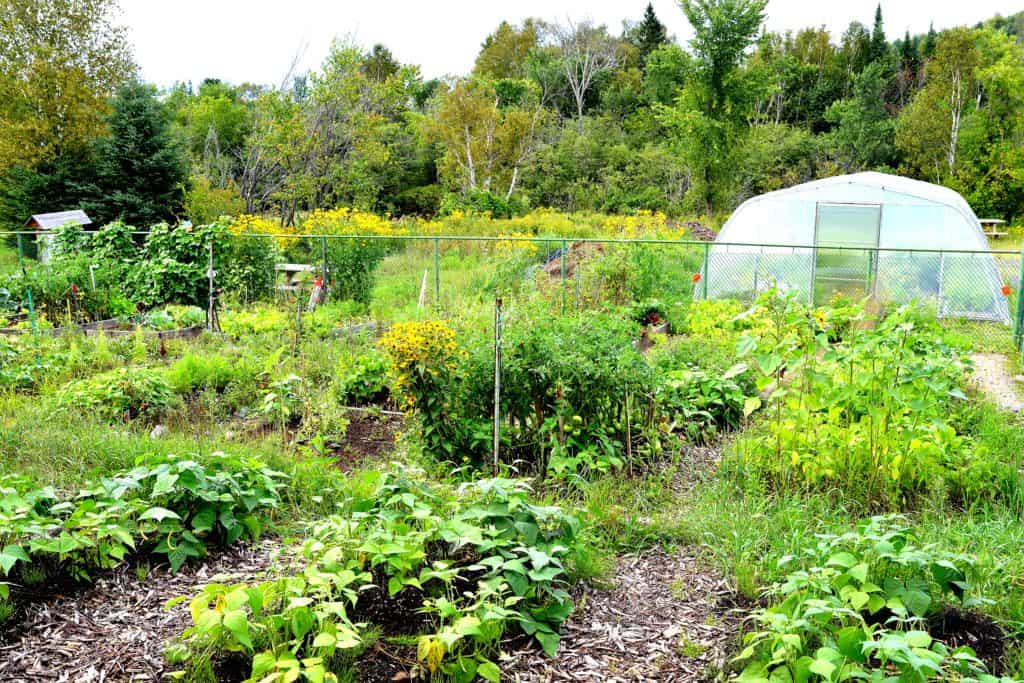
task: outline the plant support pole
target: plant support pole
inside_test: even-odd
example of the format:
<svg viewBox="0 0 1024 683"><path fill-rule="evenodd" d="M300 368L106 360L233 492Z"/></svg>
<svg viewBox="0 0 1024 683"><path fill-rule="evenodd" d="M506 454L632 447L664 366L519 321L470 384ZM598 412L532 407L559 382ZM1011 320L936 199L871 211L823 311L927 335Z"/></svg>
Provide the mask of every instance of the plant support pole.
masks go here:
<svg viewBox="0 0 1024 683"><path fill-rule="evenodd" d="M322 283L320 297L320 304L325 303L326 301L328 285L328 270L327 247L327 237L323 236L321 239L322 263L321 271Z"/></svg>
<svg viewBox="0 0 1024 683"><path fill-rule="evenodd" d="M213 332L214 328L215 302L215 291L214 250L212 240L208 245L208 269L207 273L209 293L208 298L207 323L207 329Z"/></svg>
<svg viewBox="0 0 1024 683"><path fill-rule="evenodd" d="M501 337L502 315L502 299L498 296L495 301L495 323L494 346L494 403L493 426L493 475L498 476L499 466L500 444L500 407L501 385Z"/></svg>
<svg viewBox="0 0 1024 683"><path fill-rule="evenodd" d="M560 313L564 315L565 311L566 293L566 260L567 244L565 240L563 240L561 246L560 268L561 298L561 309Z"/></svg>

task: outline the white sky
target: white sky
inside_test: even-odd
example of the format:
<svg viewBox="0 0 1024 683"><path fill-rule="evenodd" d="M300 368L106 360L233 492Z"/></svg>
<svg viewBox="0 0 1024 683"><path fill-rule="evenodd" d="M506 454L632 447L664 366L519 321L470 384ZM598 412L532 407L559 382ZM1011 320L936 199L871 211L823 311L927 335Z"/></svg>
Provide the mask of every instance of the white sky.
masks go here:
<svg viewBox="0 0 1024 683"><path fill-rule="evenodd" d="M303 53L302 67L315 67L323 59L333 36L348 37L367 47L379 41L388 46L400 61L421 65L425 77L468 73L483 40L503 18L514 22L531 15L550 20L590 17L619 33L623 18L640 19L648 0L518 0L499 2L488 0L323 0L121 0L123 15L144 79L164 87L174 82L216 77L232 82L279 83L296 53ZM937 29L977 22L998 13L1006 15L1022 9L1020 0L881 0L887 36L891 41L909 28L912 34L926 31L932 19ZM770 0L767 10L769 29L780 30L826 25L837 37L853 18L870 27L877 0ZM652 0L657 15L682 43L692 34L675 0Z"/></svg>

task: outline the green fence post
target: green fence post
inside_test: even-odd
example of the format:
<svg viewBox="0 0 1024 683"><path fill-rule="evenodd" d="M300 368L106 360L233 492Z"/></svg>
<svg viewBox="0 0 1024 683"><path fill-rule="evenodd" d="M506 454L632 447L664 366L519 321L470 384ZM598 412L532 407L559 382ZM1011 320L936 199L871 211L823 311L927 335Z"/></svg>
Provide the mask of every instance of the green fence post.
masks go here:
<svg viewBox="0 0 1024 683"><path fill-rule="evenodd" d="M1014 318L1014 339L1017 350L1021 350L1024 345L1024 246L1022 246L1021 252L1020 269L1018 281L1016 308L1016 312Z"/></svg>
<svg viewBox="0 0 1024 683"><path fill-rule="evenodd" d="M560 266L561 276L561 314L564 315L566 292L566 256L567 244L564 239L561 244L561 261Z"/></svg>
<svg viewBox="0 0 1024 683"><path fill-rule="evenodd" d="M710 252L710 243L705 242L704 247L704 271L702 279L702 297L705 301L708 296L708 284L710 264L709 258Z"/></svg>
<svg viewBox="0 0 1024 683"><path fill-rule="evenodd" d="M435 307L440 309L440 282L439 259L439 248L440 240L436 236L433 241L434 282Z"/></svg>

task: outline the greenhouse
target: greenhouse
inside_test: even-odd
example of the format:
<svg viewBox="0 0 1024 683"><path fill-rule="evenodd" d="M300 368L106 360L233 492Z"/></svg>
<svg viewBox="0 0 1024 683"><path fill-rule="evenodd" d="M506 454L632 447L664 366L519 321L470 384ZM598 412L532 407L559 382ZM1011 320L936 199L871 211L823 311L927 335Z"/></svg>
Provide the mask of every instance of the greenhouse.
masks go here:
<svg viewBox="0 0 1024 683"><path fill-rule="evenodd" d="M1008 303L1002 292L1003 282L978 219L964 198L950 188L872 171L814 181L749 199L733 213L708 251L697 297L750 299L772 286L793 292L820 306L838 293L858 298L868 296L895 303L916 301L935 306L939 316L1010 322Z"/></svg>

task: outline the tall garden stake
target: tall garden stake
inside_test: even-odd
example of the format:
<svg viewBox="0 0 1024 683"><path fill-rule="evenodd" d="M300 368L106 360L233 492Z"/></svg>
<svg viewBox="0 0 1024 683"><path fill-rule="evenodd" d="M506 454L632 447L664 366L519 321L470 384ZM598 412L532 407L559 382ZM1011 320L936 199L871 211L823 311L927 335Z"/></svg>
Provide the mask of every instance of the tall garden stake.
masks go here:
<svg viewBox="0 0 1024 683"><path fill-rule="evenodd" d="M501 337L502 315L502 297L497 297L495 301L494 356L494 404L493 427L493 466L494 474L498 475L500 448L500 407L501 385Z"/></svg>
<svg viewBox="0 0 1024 683"><path fill-rule="evenodd" d="M329 287L328 270L327 243L327 236L321 236L322 263L321 267L322 287L321 299L319 303L324 303L327 299L327 295Z"/></svg>
<svg viewBox="0 0 1024 683"><path fill-rule="evenodd" d="M215 279L216 273L214 270L214 249L212 241L208 245L208 271L207 271L209 295L208 294L207 326L208 330L215 331L216 327L215 308L216 297L215 286Z"/></svg>

